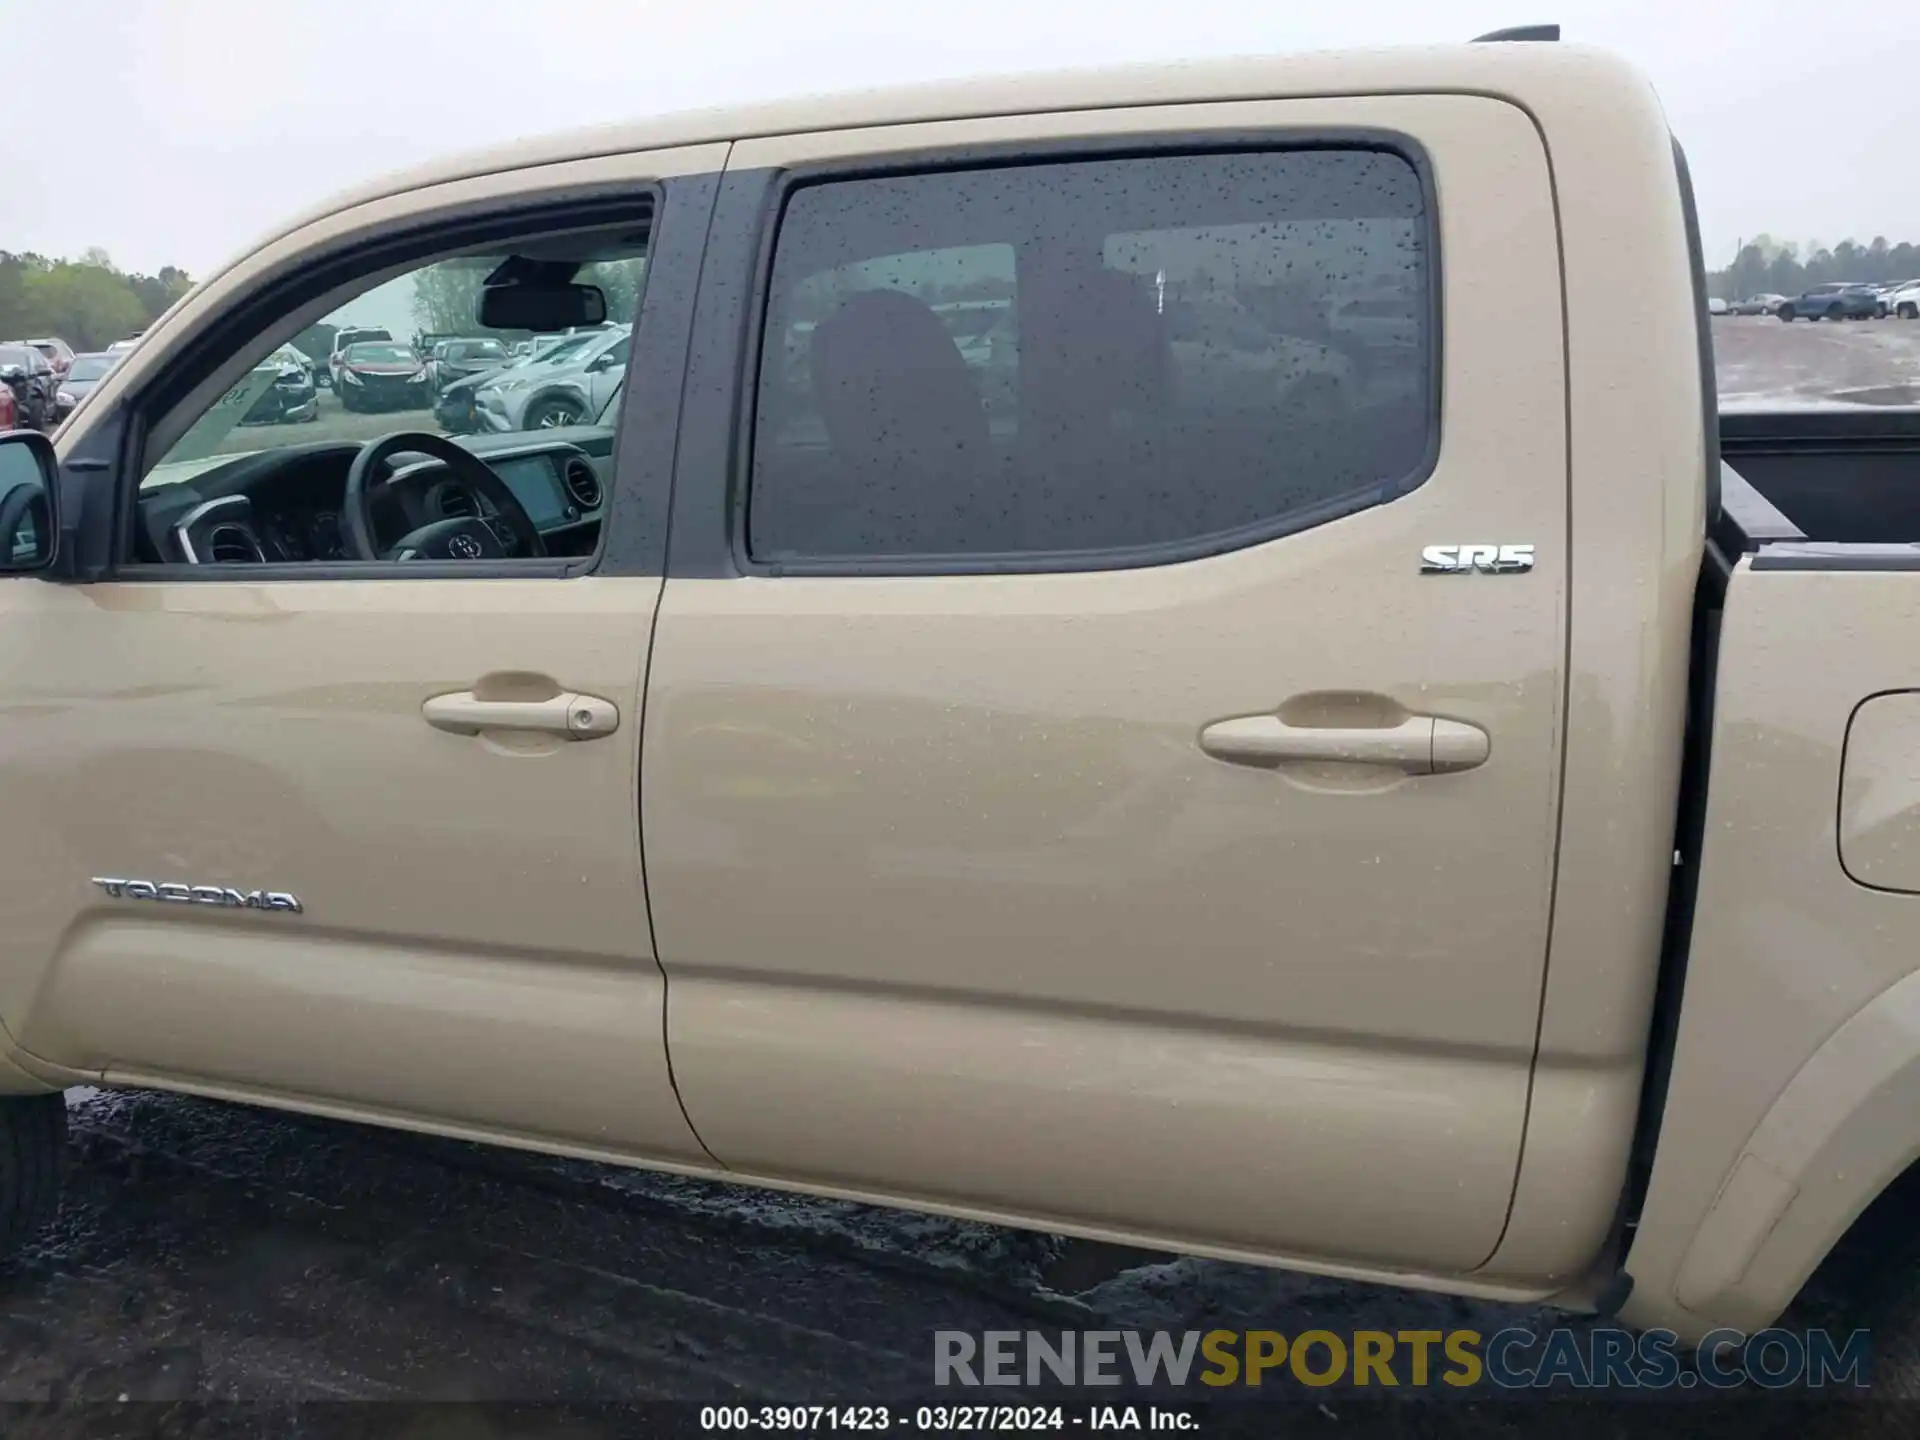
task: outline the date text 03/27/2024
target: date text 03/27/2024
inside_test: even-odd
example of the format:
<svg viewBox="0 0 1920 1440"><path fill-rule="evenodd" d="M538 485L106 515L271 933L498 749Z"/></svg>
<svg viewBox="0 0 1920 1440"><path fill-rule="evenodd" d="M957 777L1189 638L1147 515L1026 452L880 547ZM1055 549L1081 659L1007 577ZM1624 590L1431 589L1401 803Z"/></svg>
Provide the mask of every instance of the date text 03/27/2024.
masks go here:
<svg viewBox="0 0 1920 1440"><path fill-rule="evenodd" d="M1200 1429L1196 1417L1180 1407L1109 1405L1074 1407L1039 1405L926 1405L897 1413L886 1405L706 1406L699 1412L702 1431L822 1433L834 1431L879 1432L897 1429L929 1433L1111 1431L1191 1432Z"/></svg>

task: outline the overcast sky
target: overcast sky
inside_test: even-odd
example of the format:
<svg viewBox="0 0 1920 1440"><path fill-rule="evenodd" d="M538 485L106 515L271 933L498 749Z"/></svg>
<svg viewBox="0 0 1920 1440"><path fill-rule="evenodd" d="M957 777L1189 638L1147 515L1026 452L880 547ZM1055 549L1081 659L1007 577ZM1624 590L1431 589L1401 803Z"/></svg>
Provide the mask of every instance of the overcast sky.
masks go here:
<svg viewBox="0 0 1920 1440"><path fill-rule="evenodd" d="M83 6L0 0L0 37L9 76L31 96L32 123L0 148L0 247L69 256L102 245L124 268L151 271L171 262L201 276L291 213L377 172L518 136L696 106L918 80L1137 61L1464 38L1503 25L1558 19L1570 39L1610 46L1650 73L1693 163L1710 265L1726 263L1740 237L1765 231L1801 241L1920 239L1920 5L1899 0L1742 0L1348 0L1343 5L1286 0L678 0L96 0Z"/></svg>

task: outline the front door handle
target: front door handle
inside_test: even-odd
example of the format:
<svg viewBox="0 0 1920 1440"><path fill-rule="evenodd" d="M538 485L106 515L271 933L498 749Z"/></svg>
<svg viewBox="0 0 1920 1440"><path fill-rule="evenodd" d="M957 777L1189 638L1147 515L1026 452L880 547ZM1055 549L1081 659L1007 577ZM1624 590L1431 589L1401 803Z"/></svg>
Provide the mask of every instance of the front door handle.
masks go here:
<svg viewBox="0 0 1920 1440"><path fill-rule="evenodd" d="M612 702L594 696L568 692L537 701L482 700L469 691L432 696L422 706L423 717L434 727L457 734L474 735L487 730L531 731L584 740L612 734L619 726L619 710Z"/></svg>
<svg viewBox="0 0 1920 1440"><path fill-rule="evenodd" d="M1487 733L1468 723L1429 716L1409 716L1396 725L1380 727L1315 727L1290 725L1274 714L1261 714L1224 720L1206 727L1200 734L1201 749L1218 759L1240 764L1273 765L1291 762L1357 763L1395 768L1409 774L1430 774L1471 769L1485 762L1491 751Z"/></svg>

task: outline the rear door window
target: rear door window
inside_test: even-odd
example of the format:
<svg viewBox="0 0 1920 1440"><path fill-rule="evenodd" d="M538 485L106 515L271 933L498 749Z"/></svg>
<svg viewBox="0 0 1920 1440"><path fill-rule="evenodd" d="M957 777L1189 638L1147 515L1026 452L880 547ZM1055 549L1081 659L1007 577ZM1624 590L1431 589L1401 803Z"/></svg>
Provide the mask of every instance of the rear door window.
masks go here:
<svg viewBox="0 0 1920 1440"><path fill-rule="evenodd" d="M763 562L1003 557L1038 565L1135 564L1159 551L1223 549L1349 512L1412 488L1429 468L1437 426L1430 226L1424 188L1413 164L1395 151L1356 148L1129 157L836 181L801 187L789 195L778 233L761 345L748 494L748 552Z"/></svg>

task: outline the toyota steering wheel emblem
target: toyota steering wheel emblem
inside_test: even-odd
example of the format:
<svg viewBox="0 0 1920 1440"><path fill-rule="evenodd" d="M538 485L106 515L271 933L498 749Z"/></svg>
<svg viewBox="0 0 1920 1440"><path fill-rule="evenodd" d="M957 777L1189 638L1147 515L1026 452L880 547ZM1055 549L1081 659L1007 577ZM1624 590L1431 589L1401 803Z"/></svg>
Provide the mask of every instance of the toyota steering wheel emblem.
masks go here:
<svg viewBox="0 0 1920 1440"><path fill-rule="evenodd" d="M447 542L449 554L456 558L465 559L480 558L483 546L471 535L461 533L451 536Z"/></svg>

